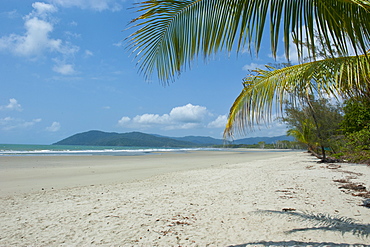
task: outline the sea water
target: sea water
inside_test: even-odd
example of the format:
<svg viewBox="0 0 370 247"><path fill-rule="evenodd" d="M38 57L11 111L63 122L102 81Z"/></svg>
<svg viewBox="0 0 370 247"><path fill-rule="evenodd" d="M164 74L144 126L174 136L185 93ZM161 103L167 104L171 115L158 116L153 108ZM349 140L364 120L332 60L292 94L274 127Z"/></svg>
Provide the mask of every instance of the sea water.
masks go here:
<svg viewBox="0 0 370 247"><path fill-rule="evenodd" d="M0 144L0 156L52 156L75 155L103 155L126 156L138 155L153 154L159 152L184 152L196 150L221 150L214 148L164 148L142 147L131 147L113 146L115 147L107 146L96 146L52 145L42 145L8 144Z"/></svg>

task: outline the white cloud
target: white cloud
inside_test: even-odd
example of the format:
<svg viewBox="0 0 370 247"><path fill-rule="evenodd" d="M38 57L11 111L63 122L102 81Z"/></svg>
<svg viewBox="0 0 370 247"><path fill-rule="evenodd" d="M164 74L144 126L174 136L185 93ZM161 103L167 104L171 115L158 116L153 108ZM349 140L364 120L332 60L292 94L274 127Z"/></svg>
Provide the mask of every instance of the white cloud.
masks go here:
<svg viewBox="0 0 370 247"><path fill-rule="evenodd" d="M118 125L120 126L124 126L129 123L130 123L131 119L128 117L123 117L118 121Z"/></svg>
<svg viewBox="0 0 370 247"><path fill-rule="evenodd" d="M59 10L53 5L40 2L36 2L31 5L34 8L32 12L24 17L24 21L25 33L21 35L12 33L6 36L0 37L0 51L9 52L15 55L28 58L35 59L47 53L56 53L62 56L64 60L76 53L79 49L79 47L64 41L50 37L54 29L54 23L52 20L51 14ZM71 67L66 65L62 71L67 71L71 72Z"/></svg>
<svg viewBox="0 0 370 247"><path fill-rule="evenodd" d="M66 64L62 62L58 62L54 67L53 65L53 71L54 71L63 75L70 75L75 73L75 71L73 67L74 66L70 64Z"/></svg>
<svg viewBox="0 0 370 247"><path fill-rule="evenodd" d="M32 126L42 121L41 119L34 119L30 121L28 121L21 119L17 119L9 117L5 117L5 118L0 119L0 128L3 130L8 131L16 129L24 129Z"/></svg>
<svg viewBox="0 0 370 247"><path fill-rule="evenodd" d="M257 68L263 68L266 66L263 64L250 63L252 64L248 64L244 66L243 67L242 69L247 71L251 70L255 70Z"/></svg>
<svg viewBox="0 0 370 247"><path fill-rule="evenodd" d="M53 122L52 125L46 128L47 131L54 132L59 131L61 127L61 124L58 122Z"/></svg>
<svg viewBox="0 0 370 247"><path fill-rule="evenodd" d="M51 3L59 6L68 8L69 7L77 7L83 9L91 9L97 11L111 10L112 11L120 11L122 8L122 6L114 0L49 0L47 1Z"/></svg>
<svg viewBox="0 0 370 247"><path fill-rule="evenodd" d="M188 104L187 105L173 108L169 114L165 114L161 115L157 114L148 114L138 115L133 118L132 119L126 116L122 117L118 122L118 125L122 127L139 128L148 128L156 126L160 126L164 129L185 129L196 128L201 127L204 120L207 116L211 116L206 107L201 106Z"/></svg>
<svg viewBox="0 0 370 247"><path fill-rule="evenodd" d="M13 99L9 99L9 104L4 106L0 106L0 110L11 110L22 111L22 107L21 106L16 99L12 98Z"/></svg>
<svg viewBox="0 0 370 247"><path fill-rule="evenodd" d="M0 50L8 50L16 55L28 57L36 57L41 55L46 51L57 51L61 49L62 40L58 39L50 39L48 34L54 30L52 24L38 18L34 17L25 21L26 34L22 36L22 35L13 34L6 36L0 38Z"/></svg>
<svg viewBox="0 0 370 247"><path fill-rule="evenodd" d="M210 128L224 128L226 126L227 120L227 116L225 115L221 115L217 117L217 119L209 123L208 126Z"/></svg>
<svg viewBox="0 0 370 247"><path fill-rule="evenodd" d="M92 51L88 50L85 50L85 55L86 57L93 56L94 55Z"/></svg>
<svg viewBox="0 0 370 247"><path fill-rule="evenodd" d="M50 4L48 4L41 2L36 2L32 4L32 6L35 10L38 16L46 17L44 16L49 13L57 12L58 9L54 6Z"/></svg>
<svg viewBox="0 0 370 247"><path fill-rule="evenodd" d="M161 116L157 114L144 114L139 116L137 116L133 118L133 121L136 123L144 125L157 124L165 124L170 122L171 121L169 115L167 114L165 114Z"/></svg>
<svg viewBox="0 0 370 247"><path fill-rule="evenodd" d="M197 106L195 106L191 104L187 104L187 105L179 107L176 107L171 110L170 115L171 119L176 122L201 122L205 117L208 113L206 107L195 105Z"/></svg>

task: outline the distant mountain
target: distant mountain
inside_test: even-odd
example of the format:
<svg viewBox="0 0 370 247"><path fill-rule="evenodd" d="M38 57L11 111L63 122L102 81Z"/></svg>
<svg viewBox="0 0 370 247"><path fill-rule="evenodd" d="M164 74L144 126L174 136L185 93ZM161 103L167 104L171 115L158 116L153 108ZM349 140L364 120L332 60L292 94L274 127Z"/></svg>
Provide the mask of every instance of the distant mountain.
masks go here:
<svg viewBox="0 0 370 247"><path fill-rule="evenodd" d="M211 137L193 136L187 136L185 137L171 137L171 138L176 140L189 142L201 145L220 145L224 144L224 140L220 139L216 139Z"/></svg>
<svg viewBox="0 0 370 247"><path fill-rule="evenodd" d="M256 137L240 139L236 140L231 143L236 144L258 144L258 142L265 142L266 144L270 144L275 143L278 141L283 141L285 140L290 141L294 141L294 138L290 136L282 135L283 136L269 137Z"/></svg>
<svg viewBox="0 0 370 247"><path fill-rule="evenodd" d="M139 132L121 133L111 133L95 130L79 133L71 136L53 144L54 145L75 145L98 146L125 146L148 147L194 147L218 145L224 144L224 140L210 137L195 136L177 137L169 137L151 134L147 134ZM271 144L280 141L286 140L293 141L293 137L284 136L270 137L257 137L234 140L231 144L257 144L262 141L267 144Z"/></svg>
<svg viewBox="0 0 370 247"><path fill-rule="evenodd" d="M173 139L165 137L156 137L156 136L139 132L121 133L123 134L115 133L108 133L100 131L93 130L87 132L76 134L72 136L55 143L52 145L78 145L101 146L127 146L150 147L193 147L196 145L193 143L184 141L180 141Z"/></svg>

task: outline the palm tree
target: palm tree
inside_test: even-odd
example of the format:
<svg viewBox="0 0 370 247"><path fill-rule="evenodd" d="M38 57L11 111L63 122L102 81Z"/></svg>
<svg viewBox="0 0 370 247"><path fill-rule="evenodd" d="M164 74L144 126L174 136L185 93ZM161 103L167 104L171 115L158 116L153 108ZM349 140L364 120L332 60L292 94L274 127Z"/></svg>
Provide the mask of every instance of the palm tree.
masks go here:
<svg viewBox="0 0 370 247"><path fill-rule="evenodd" d="M304 120L303 119L301 128L294 128L290 129L287 131L287 135L294 137L298 142L303 144L307 146L307 148L310 152L314 152L314 150L315 144L312 137L312 124L311 122L307 120Z"/></svg>
<svg viewBox="0 0 370 247"><path fill-rule="evenodd" d="M159 79L166 83L172 80L184 70L190 67L191 61L199 56L206 58L222 50L239 52L246 49L258 53L261 45L262 37L266 30L270 30L270 41L272 54L276 57L279 40L283 37L286 56L289 60L289 45L294 42L301 58L304 47L308 47L309 56L314 59L310 62L304 63L280 69L266 70L257 70L255 75L245 78L243 89L231 108L225 131L225 137L252 129L255 124L269 119L275 104L281 110L286 100L294 101L297 95L302 95L326 93L337 96L361 95L370 89L370 58L368 50L370 46L370 2L366 0L148 0L138 4L140 16L132 21L133 27L138 29L128 37L128 45L136 55L139 65L139 70L148 78L156 70ZM317 61L317 53L318 44L325 44L325 59ZM265 28L267 21L270 25L269 29Z"/></svg>

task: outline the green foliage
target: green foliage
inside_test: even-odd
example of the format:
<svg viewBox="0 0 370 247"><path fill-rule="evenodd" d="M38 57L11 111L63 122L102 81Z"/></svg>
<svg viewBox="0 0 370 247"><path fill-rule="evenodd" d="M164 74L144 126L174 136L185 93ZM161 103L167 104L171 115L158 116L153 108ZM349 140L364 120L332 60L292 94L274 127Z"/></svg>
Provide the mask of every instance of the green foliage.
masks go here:
<svg viewBox="0 0 370 247"><path fill-rule="evenodd" d="M338 157L345 159L351 162L362 163L366 163L370 164L370 97L354 97L345 101L345 106L343 107L344 113L343 120L340 125L344 133L344 137L340 143L341 153Z"/></svg>
<svg viewBox="0 0 370 247"><path fill-rule="evenodd" d="M140 15L132 21L134 29L138 28L128 39L129 46L137 56L140 69L148 78L156 68L159 79L166 82L172 79L191 64L192 60L198 57L207 58L222 50L230 51L235 50L239 52L245 49L259 51L265 34L269 32L271 53L276 57L279 43L283 37L286 58L289 57L290 42L294 42L300 55L303 50L303 44L295 41L305 41L310 48L309 53L314 57L316 53L318 42L315 36L319 36L322 43L328 44L328 53L338 52L342 55L348 54L350 50L355 50L357 54L366 53L370 37L370 18L369 13L370 5L369 1L349 0L280 0L276 1L266 0L251 1L241 0L228 1L224 0L146 0L138 4Z"/></svg>
<svg viewBox="0 0 370 247"><path fill-rule="evenodd" d="M270 119L275 109L279 113L285 102L297 103L296 100L311 94L315 94L319 95L324 93L328 95L352 97L366 92L366 83L370 78L370 65L368 55L361 56L337 57L301 64L279 69L275 69L268 66L264 69L256 69L253 74L244 79L244 88L232 105L225 131L225 136L231 136L236 133L252 129L254 125Z"/></svg>
<svg viewBox="0 0 370 247"><path fill-rule="evenodd" d="M366 126L362 129L362 130L354 132L351 133L346 136L349 145L355 148L355 150L359 150L357 151L364 150L370 150L370 125Z"/></svg>
<svg viewBox="0 0 370 247"><path fill-rule="evenodd" d="M339 105L331 105L328 100L324 98L316 99L311 96L304 101L302 101L300 105L295 105L291 103L286 103L285 116L281 120L287 124L290 128L287 133L292 136L295 137L298 142L305 144L310 151L321 152L325 159L325 152L329 150L332 154L337 148L337 142L336 137L340 134L338 130L340 122L342 121L341 108Z"/></svg>
<svg viewBox="0 0 370 247"><path fill-rule="evenodd" d="M292 141L282 140L284 141L278 141L274 143L270 144L266 144L265 142L260 142L257 144L233 144L217 145L213 145L213 147L220 148L255 148L274 149L303 149L303 148L299 143ZM261 147L261 145L262 144L265 146Z"/></svg>
<svg viewBox="0 0 370 247"><path fill-rule="evenodd" d="M366 97L367 98L363 97L359 98L360 97L356 97L350 99L345 102L345 105L343 109L345 114L344 117L343 121L341 124L342 129L346 133L351 133L355 132L360 131L365 127L370 128L370 98Z"/></svg>
<svg viewBox="0 0 370 247"><path fill-rule="evenodd" d="M352 162L361 163L365 163L370 164L370 127L366 125L366 127L359 131L351 133L346 136L346 146L344 154L342 157Z"/></svg>

